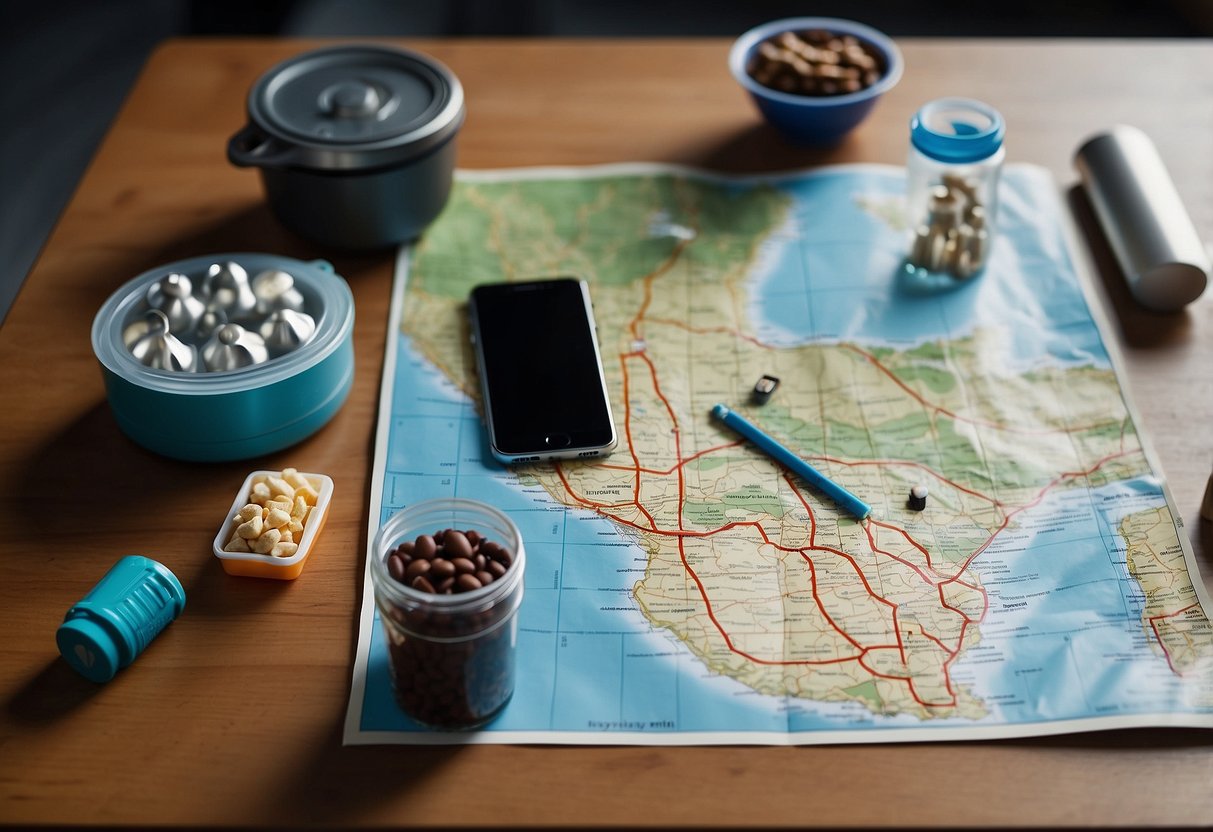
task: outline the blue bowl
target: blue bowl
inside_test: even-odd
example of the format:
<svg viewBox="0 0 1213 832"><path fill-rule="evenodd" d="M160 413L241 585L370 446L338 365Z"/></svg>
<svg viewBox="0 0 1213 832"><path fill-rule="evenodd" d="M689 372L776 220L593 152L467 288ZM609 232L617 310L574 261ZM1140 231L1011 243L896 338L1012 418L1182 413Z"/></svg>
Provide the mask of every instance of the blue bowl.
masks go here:
<svg viewBox="0 0 1213 832"><path fill-rule="evenodd" d="M777 20L756 27L744 33L734 42L729 55L729 67L735 79L750 95L763 116L791 142L798 145L825 146L837 144L866 117L882 94L897 84L903 72L904 62L899 49L889 37L866 25L843 19L820 17L802 17ZM853 36L882 56L886 71L874 85L854 93L830 96L803 95L781 92L762 85L748 74L747 69L752 55L763 41L784 32L822 29L836 34Z"/></svg>

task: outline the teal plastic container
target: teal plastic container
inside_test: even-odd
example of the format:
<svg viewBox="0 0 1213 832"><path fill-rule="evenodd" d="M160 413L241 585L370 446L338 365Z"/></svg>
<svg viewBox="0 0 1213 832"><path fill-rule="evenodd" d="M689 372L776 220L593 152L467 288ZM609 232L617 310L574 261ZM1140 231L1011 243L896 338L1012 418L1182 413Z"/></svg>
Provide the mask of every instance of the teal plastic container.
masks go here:
<svg viewBox="0 0 1213 832"><path fill-rule="evenodd" d="M353 341L354 303L348 284L324 261L307 262L269 254L223 253L174 262L151 270L126 283L106 301L96 315L92 329L92 345L102 369L110 408L121 430L140 445L169 457L190 461L222 461L252 458L277 451L303 440L326 424L344 403L352 386L354 373ZM186 274L198 285L211 263L238 262L251 275L276 268L291 274L317 324L313 336L298 349L260 364L222 372L178 372L150 368L137 361L123 343L123 330L141 315L148 286L170 273Z"/></svg>
<svg viewBox="0 0 1213 832"><path fill-rule="evenodd" d="M120 668L128 666L185 607L185 592L178 579L165 566L147 557L128 555L119 560L83 599L70 608L56 634L58 648L65 660L79 673L94 682L108 682Z"/></svg>

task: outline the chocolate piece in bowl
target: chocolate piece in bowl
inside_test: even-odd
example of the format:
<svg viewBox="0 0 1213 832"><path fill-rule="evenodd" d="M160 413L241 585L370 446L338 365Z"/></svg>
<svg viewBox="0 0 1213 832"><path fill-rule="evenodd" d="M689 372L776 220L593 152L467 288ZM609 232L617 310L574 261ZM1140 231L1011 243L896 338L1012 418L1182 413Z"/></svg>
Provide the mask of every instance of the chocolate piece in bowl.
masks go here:
<svg viewBox="0 0 1213 832"><path fill-rule="evenodd" d="M751 29L734 41L728 60L731 73L766 120L791 144L810 146L831 146L840 142L867 117L880 97L899 82L904 65L899 49L891 38L864 24L838 18L808 17L777 20Z"/></svg>

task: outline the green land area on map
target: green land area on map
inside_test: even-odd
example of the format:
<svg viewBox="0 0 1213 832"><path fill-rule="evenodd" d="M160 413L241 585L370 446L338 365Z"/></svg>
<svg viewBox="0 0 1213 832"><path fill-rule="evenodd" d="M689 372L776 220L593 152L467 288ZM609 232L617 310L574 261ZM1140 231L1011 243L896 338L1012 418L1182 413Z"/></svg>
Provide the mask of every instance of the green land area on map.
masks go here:
<svg viewBox="0 0 1213 832"><path fill-rule="evenodd" d="M1017 517L1056 490L1099 487L1150 473L1113 370L1095 366L1043 366L1012 373L997 329L894 348L839 341L776 347L759 339L750 319L753 270L763 244L788 218L792 198L774 186L725 184L691 176L653 175L459 182L444 216L413 253L402 327L424 355L473 398L478 397L464 319L467 294L477 283L574 274L589 281L621 447L606 459L526 466L518 471L564 505L597 511L645 549L648 569L633 590L636 605L653 625L675 634L707 667L764 693L862 704L876 714L981 718L988 706L951 676L954 662L982 639L981 624L990 601L982 580L980 555L997 534L1014 532ZM1165 507L1125 517L1121 527L1130 570L1148 600L1141 625L1175 673L1194 666L1213 651L1213 633L1197 601L1169 511ZM874 505L873 518L859 523L708 418L717 401L737 407L832 479ZM744 406L750 385L764 373L783 379L777 396L760 410ZM930 516L908 510L904 497L915 482L930 487ZM519 321L519 337L543 322Z"/></svg>

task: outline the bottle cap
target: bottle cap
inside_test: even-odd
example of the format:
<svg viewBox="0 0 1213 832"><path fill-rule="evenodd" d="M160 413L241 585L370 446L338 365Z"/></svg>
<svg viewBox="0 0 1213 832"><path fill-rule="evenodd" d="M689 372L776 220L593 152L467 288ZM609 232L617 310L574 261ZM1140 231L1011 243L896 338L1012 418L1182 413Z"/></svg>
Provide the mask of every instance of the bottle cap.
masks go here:
<svg viewBox="0 0 1213 832"><path fill-rule="evenodd" d="M925 104L911 120L911 144L924 155L941 162L965 164L979 162L995 154L1001 148L1005 132L1005 123L998 111L979 101L960 98L941 98Z"/></svg>
<svg viewBox="0 0 1213 832"><path fill-rule="evenodd" d="M111 680L120 666L119 649L113 635L97 622L82 617L66 621L57 629L56 641L61 654L74 669L91 681L102 683Z"/></svg>
<svg viewBox="0 0 1213 832"><path fill-rule="evenodd" d="M185 594L179 580L162 564L141 555L128 555L119 559L82 599L70 608L56 633L56 642L61 654L71 667L93 682L107 682L122 668L130 664L147 646L184 608Z"/></svg>

